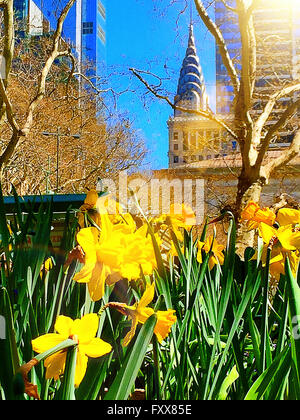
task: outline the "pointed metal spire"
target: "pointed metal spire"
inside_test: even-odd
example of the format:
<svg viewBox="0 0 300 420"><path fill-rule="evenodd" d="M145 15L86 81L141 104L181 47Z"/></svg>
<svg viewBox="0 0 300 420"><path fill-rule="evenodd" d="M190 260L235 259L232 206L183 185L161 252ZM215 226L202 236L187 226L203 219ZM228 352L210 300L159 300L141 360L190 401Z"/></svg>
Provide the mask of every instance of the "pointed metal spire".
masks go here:
<svg viewBox="0 0 300 420"><path fill-rule="evenodd" d="M190 0L190 25L194 24L193 23L193 0Z"/></svg>
<svg viewBox="0 0 300 420"><path fill-rule="evenodd" d="M203 74L195 44L194 30L192 18L189 27L189 33L188 44L185 57L182 64L175 101L175 105L184 101L184 106L190 109L199 109L206 110L207 106L207 98Z"/></svg>

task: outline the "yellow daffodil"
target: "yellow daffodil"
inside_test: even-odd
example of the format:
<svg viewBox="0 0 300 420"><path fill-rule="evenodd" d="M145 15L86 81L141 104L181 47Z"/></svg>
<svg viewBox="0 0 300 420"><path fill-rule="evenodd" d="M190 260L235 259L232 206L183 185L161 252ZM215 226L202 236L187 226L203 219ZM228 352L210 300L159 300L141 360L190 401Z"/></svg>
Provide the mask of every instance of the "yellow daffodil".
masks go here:
<svg viewBox="0 0 300 420"><path fill-rule="evenodd" d="M101 214L101 234L97 229L92 227L83 229L77 234L77 240L84 252L85 256L85 261L84 266L81 271L74 276L74 280L81 283L88 283L89 292L93 301L97 301L101 299L104 293L105 283L110 284L123 278L130 280L139 278L142 270L145 275L151 274L156 266L155 256L151 237L147 233L146 227L142 227L133 233L132 226L125 223L119 224L112 224L107 214Z"/></svg>
<svg viewBox="0 0 300 420"><path fill-rule="evenodd" d="M288 256L290 263L292 273L296 278L296 275L300 259L298 251L287 251L282 248L279 242L276 242L272 248L270 262L269 271L272 277L279 280L281 274L285 274L285 261L287 256ZM265 244L262 251L261 260L264 267L266 263L267 251L269 245ZM257 259L257 251L252 258L253 260Z"/></svg>
<svg viewBox="0 0 300 420"><path fill-rule="evenodd" d="M282 253L271 259L270 264L270 274L278 280L279 280L280 276L280 274L285 274L285 261L287 256L288 256L290 264L291 271L294 277L296 277L300 259L298 254L296 253L298 252L290 252L288 253Z"/></svg>
<svg viewBox="0 0 300 420"><path fill-rule="evenodd" d="M149 317L154 314L154 310L148 306L152 301L154 297L154 282L151 286L147 285L146 289L144 293L139 302L134 304L133 306L129 306L124 304L116 304L116 308L120 310L124 314L128 316L132 321L131 329L126 335L123 342L123 346L127 346L134 336L138 323L144 324ZM174 310L170 309L166 311L156 311L157 318L157 322L155 327L154 332L157 338L160 343L167 337L171 330L171 326L175 323L177 319Z"/></svg>
<svg viewBox="0 0 300 420"><path fill-rule="evenodd" d="M209 259L209 268L211 271L213 267L218 263L223 266L224 260L224 256L223 251L225 247L221 244L217 243L217 242L212 235L211 236L207 238L205 242L198 241L197 246L198 248L197 259L199 263L202 263L202 250L203 250L207 253L209 253L212 245L212 254Z"/></svg>
<svg viewBox="0 0 300 420"><path fill-rule="evenodd" d="M131 215L128 213L123 212L122 206L110 195L112 194L106 194L99 196L97 190L90 190L85 198L84 203L80 208L77 216L79 225L82 229L91 225L91 224L86 225L85 220L85 215L88 215L90 219L95 222L97 226L101 227L101 214L107 214L110 221L114 224L123 224L127 226L128 230L132 231L136 230L136 225Z"/></svg>
<svg viewBox="0 0 300 420"><path fill-rule="evenodd" d="M119 238L114 236L111 236L110 240L106 240L95 227L88 227L90 228L81 229L77 236L77 240L84 252L84 265L80 272L74 275L74 281L81 283L88 283L88 287L91 298L94 302L100 300L104 294L105 282L106 278L119 268L121 261Z"/></svg>
<svg viewBox="0 0 300 420"><path fill-rule="evenodd" d="M7 223L7 227L10 237L12 237L13 233L9 223ZM1 253L2 243L2 236L0 231L0 251ZM13 248L11 243L9 243L8 248L9 251L12 251Z"/></svg>
<svg viewBox="0 0 300 420"><path fill-rule="evenodd" d="M192 226L196 225L196 218L195 214L190 206L186 204L173 204L170 206L170 210L169 214L164 214L160 216L153 219L152 223L156 224L164 228L163 231L171 227L176 236L179 241L183 241L183 235L180 229L184 229L190 232Z"/></svg>
<svg viewBox="0 0 300 420"><path fill-rule="evenodd" d="M41 268L40 272L40 276L41 278L43 277L43 273L46 273L50 271L53 267L54 266L53 261L51 257L47 258L44 262L44 263Z"/></svg>
<svg viewBox="0 0 300 420"><path fill-rule="evenodd" d="M54 347L70 337L78 342L78 348L76 364L75 381L75 386L78 387L84 377L87 367L88 357L97 358L109 353L112 349L111 345L96 336L99 324L99 319L97 314L88 314L79 319L73 320L70 318L62 315L57 318L55 325L55 329L56 333L45 334L33 340L32 345L33 350L38 353L42 353ZM54 378L56 381L64 373L67 351L60 351L47 358L44 363L46 368L46 379Z"/></svg>
<svg viewBox="0 0 300 420"><path fill-rule="evenodd" d="M117 215L121 213L122 213L122 206L113 198L111 194L107 194L100 196L97 201L96 206L97 208L99 213L106 213L110 215Z"/></svg>
<svg viewBox="0 0 300 420"><path fill-rule="evenodd" d="M109 195L104 195L98 198L96 206L99 214L108 214L110 221L114 224L123 224L127 225L132 232L136 230L136 224L131 214L125 212L123 206L113 198L111 194L107 194Z"/></svg>
<svg viewBox="0 0 300 420"><path fill-rule="evenodd" d="M247 221L247 226L249 230L255 229L258 228L260 223L263 222L271 226L274 224L276 217L275 213L267 207L263 208L259 208L261 207L256 203L252 201L250 201L242 212L241 215L241 220L246 221Z"/></svg>
<svg viewBox="0 0 300 420"><path fill-rule="evenodd" d="M293 225L283 225L277 229L262 222L259 227L259 234L262 238L265 244L263 249L262 260L264 263L266 258L267 248L271 245L272 247L270 263L270 274L277 279L279 279L280 275L285 273L285 261L287 256L289 258L293 275L296 276L297 268L299 263L300 233L298 228L294 228Z"/></svg>
<svg viewBox="0 0 300 420"><path fill-rule="evenodd" d="M263 238L264 243L269 244L271 239L279 241L280 245L284 250L289 251L294 251L300 248L300 230L297 228L295 228L291 225L286 225L282 226L277 229L264 223L260 223L259 228L259 235Z"/></svg>
<svg viewBox="0 0 300 420"><path fill-rule="evenodd" d="M100 217L96 207L97 201L99 197L98 192L93 189L88 192L83 205L81 206L77 215L78 223L81 228L85 228L85 215L89 215L89 216L99 227L100 221Z"/></svg>
<svg viewBox="0 0 300 420"><path fill-rule="evenodd" d="M156 267L156 260L152 240L150 235L147 235L147 225L145 224L134 233L129 235L124 235L122 239L123 250L122 255L122 262L119 271L123 278L132 279L138 279L141 274L141 268L144 275L151 275Z"/></svg>
<svg viewBox="0 0 300 420"><path fill-rule="evenodd" d="M175 203L170 206L170 216L172 220L173 223L188 230L190 230L192 226L196 225L196 219L195 214L191 207L190 206L186 204L182 204L180 205Z"/></svg>
<svg viewBox="0 0 300 420"><path fill-rule="evenodd" d="M277 215L276 220L280 226L291 225L295 225L300 224L300 210L293 209L287 208L283 208L278 211Z"/></svg>

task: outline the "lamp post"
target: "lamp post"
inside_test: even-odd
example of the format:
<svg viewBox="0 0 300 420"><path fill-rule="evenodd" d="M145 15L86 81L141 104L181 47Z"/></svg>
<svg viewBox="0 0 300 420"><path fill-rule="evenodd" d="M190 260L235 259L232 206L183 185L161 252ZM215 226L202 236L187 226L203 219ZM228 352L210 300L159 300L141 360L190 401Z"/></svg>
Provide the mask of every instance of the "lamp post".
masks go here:
<svg viewBox="0 0 300 420"><path fill-rule="evenodd" d="M60 138L63 137L71 137L79 139L82 136L79 134L71 134L69 133L65 134L61 133L61 128L59 127L57 127L57 131L52 133L50 132L45 131L41 133L45 136L55 136L56 138L56 193L58 193L59 183L59 156Z"/></svg>

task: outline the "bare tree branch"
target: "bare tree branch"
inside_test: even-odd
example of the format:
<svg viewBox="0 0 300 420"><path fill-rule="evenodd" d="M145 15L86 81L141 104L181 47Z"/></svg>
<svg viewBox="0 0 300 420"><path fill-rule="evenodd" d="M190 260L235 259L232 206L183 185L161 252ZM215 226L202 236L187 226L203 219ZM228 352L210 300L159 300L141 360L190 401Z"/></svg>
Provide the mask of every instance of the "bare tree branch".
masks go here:
<svg viewBox="0 0 300 420"><path fill-rule="evenodd" d="M296 134L289 148L281 153L279 157L271 160L268 164L266 164L263 168L267 175L268 176L276 169L286 164L294 158L300 153L300 129Z"/></svg>
<svg viewBox="0 0 300 420"><path fill-rule="evenodd" d="M215 122L227 131L234 139L238 140L238 136L225 122L216 117L216 115L211 112L199 110L193 110L176 105L172 102L168 96L163 95L159 94L156 90L152 88L150 84L140 75L139 71L133 68L128 69L138 78L151 93L159 99L163 100L174 110L180 111L186 113L202 116L210 120Z"/></svg>
<svg viewBox="0 0 300 420"><path fill-rule="evenodd" d="M254 90L256 75L256 42L252 15L247 14L247 10L246 5L243 0L237 0L237 9L240 29L242 50L241 51L242 58L241 81L241 86L242 90L237 103L237 107L240 107L245 116L245 120L249 122L248 127L252 124L251 118L249 114L249 110L251 105L253 92Z"/></svg>
<svg viewBox="0 0 300 420"><path fill-rule="evenodd" d="M3 101L5 105L5 110L7 118L11 127L14 132L19 132L19 127L14 117L13 112L13 108L9 98L8 98L6 90L2 78L0 78L0 94Z"/></svg>
<svg viewBox="0 0 300 420"><path fill-rule="evenodd" d="M230 57L225 41L221 32L217 26L212 20L209 16L201 0L195 0L195 5L199 15L209 31L214 37L224 64L227 70L231 80L234 90L235 95L237 95L240 87L240 81L237 73L233 63Z"/></svg>
<svg viewBox="0 0 300 420"><path fill-rule="evenodd" d="M3 56L5 59L5 75L0 75L3 80L3 84L4 90L6 90L12 62L13 58L14 50L14 30L13 7L13 0L0 1L0 7L3 8L4 14L4 26L3 24L4 34ZM0 123L4 122L4 118L6 113L6 105L3 97L0 94Z"/></svg>
<svg viewBox="0 0 300 420"><path fill-rule="evenodd" d="M234 13L237 13L237 9L233 7L229 6L225 0L221 0L225 7L230 11Z"/></svg>
<svg viewBox="0 0 300 420"><path fill-rule="evenodd" d="M262 131L270 115L273 110L276 103L279 100L283 97L287 96L295 92L300 90L300 84L299 82L284 87L271 95L263 110L263 111L257 120L254 125L253 134L253 140L254 144L258 146L260 144Z"/></svg>
<svg viewBox="0 0 300 420"><path fill-rule="evenodd" d="M262 164L264 157L265 156L267 152L271 141L274 136L283 126L287 124L289 120L295 113L300 106L300 99L291 104L283 113L277 122L272 125L269 129L264 138L262 141L261 147L258 154L256 162L256 165L259 166Z"/></svg>
<svg viewBox="0 0 300 420"><path fill-rule="evenodd" d="M69 51L65 52L59 51L60 44L63 25L69 11L75 2L75 0L69 0L67 4L64 8L57 22L57 26L54 35L52 49L40 75L38 88L36 94L34 98L31 102L29 106L26 121L22 129L22 134L27 135L31 127L33 119L33 115L36 108L39 104L45 94L46 86L46 79L48 75L54 61L59 57L63 55L69 55Z"/></svg>

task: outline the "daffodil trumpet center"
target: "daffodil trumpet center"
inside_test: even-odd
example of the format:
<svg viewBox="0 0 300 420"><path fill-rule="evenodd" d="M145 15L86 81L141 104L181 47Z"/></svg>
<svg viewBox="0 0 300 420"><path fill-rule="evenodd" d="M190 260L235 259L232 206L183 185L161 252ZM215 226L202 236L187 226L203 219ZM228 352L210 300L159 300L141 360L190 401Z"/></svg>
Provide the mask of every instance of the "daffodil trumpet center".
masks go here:
<svg viewBox="0 0 300 420"><path fill-rule="evenodd" d="M73 342L77 343L77 346L79 344L79 340L77 335L71 335L70 334L69 339L75 341Z"/></svg>

